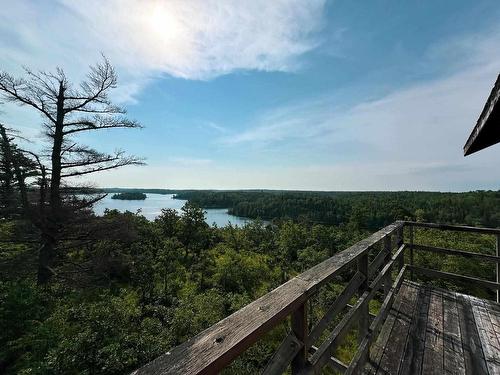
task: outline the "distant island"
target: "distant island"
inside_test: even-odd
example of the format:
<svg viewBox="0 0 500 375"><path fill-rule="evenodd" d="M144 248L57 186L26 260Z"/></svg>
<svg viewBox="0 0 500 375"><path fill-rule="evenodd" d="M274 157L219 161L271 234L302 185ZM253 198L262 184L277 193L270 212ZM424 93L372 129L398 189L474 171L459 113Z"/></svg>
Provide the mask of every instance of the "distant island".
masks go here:
<svg viewBox="0 0 500 375"><path fill-rule="evenodd" d="M123 193L118 193L113 195L110 199L129 200L144 200L147 198L146 194L139 192L121 192Z"/></svg>

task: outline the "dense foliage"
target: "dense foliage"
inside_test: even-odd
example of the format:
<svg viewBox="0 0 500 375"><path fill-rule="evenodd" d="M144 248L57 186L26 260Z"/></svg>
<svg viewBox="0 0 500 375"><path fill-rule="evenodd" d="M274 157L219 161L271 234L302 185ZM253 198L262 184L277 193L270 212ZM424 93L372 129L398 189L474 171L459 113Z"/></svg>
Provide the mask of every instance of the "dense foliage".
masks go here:
<svg viewBox="0 0 500 375"><path fill-rule="evenodd" d="M147 198L146 194L138 192L124 192L122 193L117 193L112 195L110 199L125 200L144 200Z"/></svg>
<svg viewBox="0 0 500 375"><path fill-rule="evenodd" d="M28 245L3 244L0 290L0 356L2 369L10 373L121 373L131 370L235 311L294 275L340 250L362 236L360 232L347 232L342 228L284 222L280 225L266 226L258 221L240 228L229 226L223 228L211 227L205 223L203 211L188 202L180 215L174 210L163 210L162 215L152 223L137 214L107 211L103 219L118 222L127 229L128 236L106 240L99 240L84 248L75 249L67 254L67 261L78 262L85 270L75 278L63 277L66 269L62 261L58 270L61 277L47 287L37 287L30 265L37 253ZM14 235L16 224L2 223L3 238ZM239 364L251 372L248 366L261 366L267 357ZM261 349L269 355L280 337L263 344ZM6 264L21 263L26 272L14 271Z"/></svg>
<svg viewBox="0 0 500 375"><path fill-rule="evenodd" d="M275 218L286 218L333 225L350 224L363 229L375 230L397 220L409 219L423 221L496 227L500 226L500 191L481 191L461 193L419 192L310 192L288 191L186 191L177 193L176 198L189 200L205 208L229 208L229 213L238 216L268 220Z"/></svg>
<svg viewBox="0 0 500 375"><path fill-rule="evenodd" d="M188 202L180 212L166 208L155 221L149 221L137 214L107 211L99 223L120 229L117 233L110 232L79 247L73 247L57 262L56 277L49 285L36 286L36 247L29 243L14 243L21 233L26 234L30 229L20 220L3 221L0 226L3 241L0 248L0 372L28 374L119 374L131 371L232 313L290 278L365 237L369 232L357 223L366 223L372 212L358 213L359 221L347 220L346 224L328 225L314 223L309 220L283 220L276 217L270 225L256 220L242 227L228 226L221 228L206 225L203 210ZM282 323L225 371L230 374L251 374L259 372L280 343L288 328ZM442 234L438 236L431 230L418 230L415 237L417 242L472 251L492 251L494 244L493 236ZM419 264L449 271L492 279L495 274L492 265L450 257L424 254L416 256ZM310 318L316 322L352 274L347 272L344 279L331 283L316 296ZM356 336L352 333L336 355L347 362L356 348ZM496 193L469 193L472 198L487 200L497 199ZM450 204L442 214L453 218L458 208ZM491 297L485 290L467 289L469 293ZM441 287L461 288L451 284L440 282ZM486 208L493 202L476 202ZM380 211L381 217L390 217L386 211ZM370 308L377 310L379 299ZM379 207L392 206L388 202Z"/></svg>

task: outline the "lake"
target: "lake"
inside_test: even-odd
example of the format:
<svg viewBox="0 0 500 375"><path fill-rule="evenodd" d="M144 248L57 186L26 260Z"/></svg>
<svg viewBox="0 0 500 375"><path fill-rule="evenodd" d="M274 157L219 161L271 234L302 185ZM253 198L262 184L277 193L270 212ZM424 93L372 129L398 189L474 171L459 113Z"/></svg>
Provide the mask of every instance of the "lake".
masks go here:
<svg viewBox="0 0 500 375"><path fill-rule="evenodd" d="M182 207L187 201L178 199L173 199L173 194L152 194L148 193L146 200L126 200L110 199L113 194L109 194L103 199L94 205L94 212L98 215L102 215L105 209L116 209L122 212L127 211L136 212L140 209L140 214L144 216L149 220L154 220L161 212L161 208L169 208L174 209L180 212ZM211 225L214 223L221 227L229 223L240 226L245 224L249 219L243 218L228 214L226 209L204 209L206 212L206 222Z"/></svg>

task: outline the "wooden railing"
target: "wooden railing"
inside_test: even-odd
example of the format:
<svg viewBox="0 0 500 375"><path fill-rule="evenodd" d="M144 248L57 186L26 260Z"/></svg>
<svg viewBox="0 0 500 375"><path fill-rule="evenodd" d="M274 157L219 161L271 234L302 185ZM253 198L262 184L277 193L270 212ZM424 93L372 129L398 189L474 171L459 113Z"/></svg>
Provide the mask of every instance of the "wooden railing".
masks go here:
<svg viewBox="0 0 500 375"><path fill-rule="evenodd" d="M409 237L410 242L407 245L410 254L408 268L413 279L414 273L433 278L440 278L458 281L480 286L492 290L496 292L496 302L500 302L500 233L500 229L490 228L482 228L466 226L445 225L441 224L412 222L407 221L404 225L409 227L410 232ZM496 240L495 255L463 251L459 250L428 246L414 243L414 228L419 228L436 229L442 231L471 232L472 233L494 235ZM492 281L488 280L446 272L439 270L420 267L414 264L414 255L415 251L428 252L463 257L480 261L493 262L496 266L496 280Z"/></svg>
<svg viewBox="0 0 500 375"><path fill-rule="evenodd" d="M163 355L133 373L136 374L217 374L265 334L290 317L290 330L264 370L262 374L282 374L290 365L292 374L319 373L324 366L329 366L342 373L349 374L359 373L364 367L369 357L370 346L376 338L390 310L407 271L418 274L470 282L496 290L498 296L499 284L498 265L500 261L498 250L500 235L500 229L464 227L399 221L390 225L301 274ZM497 256L426 246L414 243L414 227L473 232L497 235ZM424 251L475 258L497 263L497 278L496 282L419 267L414 264L414 251ZM308 322L308 302L318 293L319 289L349 270L353 274L343 290L326 310L324 316L309 329L312 322ZM350 363L346 364L333 355L353 326L357 327L358 349ZM369 302L381 293L383 301L377 315L369 313ZM403 229L406 225L409 229L409 243L405 244L403 240ZM405 249L409 249L409 264L405 265ZM334 321L342 317L332 330L328 330ZM350 305L354 297L356 302Z"/></svg>

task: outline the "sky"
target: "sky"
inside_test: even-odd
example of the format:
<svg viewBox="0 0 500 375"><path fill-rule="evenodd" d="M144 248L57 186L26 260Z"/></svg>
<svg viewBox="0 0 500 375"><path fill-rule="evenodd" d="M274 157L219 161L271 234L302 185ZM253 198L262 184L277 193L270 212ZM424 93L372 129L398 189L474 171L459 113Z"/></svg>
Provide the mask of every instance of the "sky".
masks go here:
<svg viewBox="0 0 500 375"><path fill-rule="evenodd" d="M373 190L419 190L462 191L500 188L500 144L464 158L462 150L500 71L500 7L497 0L400 1L396 0L353 1L349 0L162 0L50 0L44 1L0 0L0 69L21 76L23 66L50 71L61 66L76 85L85 76L89 66L99 61L101 53L108 57L119 74L119 87L111 94L115 102L127 107L128 116L144 124L144 129L102 131L78 139L105 152L119 149L146 158L147 166L125 168L92 176L89 182L101 187L121 187L222 189ZM26 108L4 105L0 120L17 129L36 143L42 143L41 118Z"/></svg>

